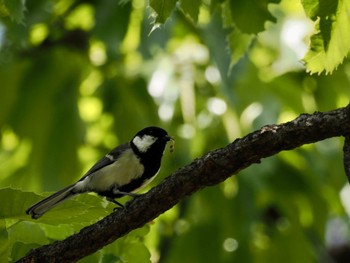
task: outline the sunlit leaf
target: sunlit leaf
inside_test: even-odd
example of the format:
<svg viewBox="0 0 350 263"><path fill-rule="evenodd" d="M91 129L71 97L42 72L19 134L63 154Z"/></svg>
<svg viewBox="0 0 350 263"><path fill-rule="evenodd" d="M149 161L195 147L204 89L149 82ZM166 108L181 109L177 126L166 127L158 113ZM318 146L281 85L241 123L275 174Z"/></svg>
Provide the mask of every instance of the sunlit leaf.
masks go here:
<svg viewBox="0 0 350 263"><path fill-rule="evenodd" d="M324 71L327 73L332 73L343 61L350 50L350 2L341 0L315 1L307 0L309 1L302 1L305 10L309 17L315 21L316 33L312 36L309 50L303 60L305 63L308 71L312 73L321 73Z"/></svg>
<svg viewBox="0 0 350 263"><path fill-rule="evenodd" d="M322 1L316 0L301 0L301 2L308 17L309 17L313 20L315 20L319 17L326 18L324 17L335 15L339 1L340 0L326 0Z"/></svg>

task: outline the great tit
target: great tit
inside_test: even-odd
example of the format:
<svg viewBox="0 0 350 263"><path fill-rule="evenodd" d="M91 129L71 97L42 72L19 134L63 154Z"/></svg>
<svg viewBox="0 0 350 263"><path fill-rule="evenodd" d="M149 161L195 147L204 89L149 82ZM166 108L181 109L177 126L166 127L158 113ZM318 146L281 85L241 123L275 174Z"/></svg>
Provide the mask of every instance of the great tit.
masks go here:
<svg viewBox="0 0 350 263"><path fill-rule="evenodd" d="M87 192L94 192L119 206L124 206L114 199L127 195L132 196L136 196L135 192L151 182L156 176L160 168L162 156L168 141L173 140L164 129L157 127L147 127L138 132L129 143L123 144L117 147L107 154L88 170L84 176L77 182L63 189L40 201L29 208L25 212L35 219L40 217L49 210L67 199L79 194Z"/></svg>

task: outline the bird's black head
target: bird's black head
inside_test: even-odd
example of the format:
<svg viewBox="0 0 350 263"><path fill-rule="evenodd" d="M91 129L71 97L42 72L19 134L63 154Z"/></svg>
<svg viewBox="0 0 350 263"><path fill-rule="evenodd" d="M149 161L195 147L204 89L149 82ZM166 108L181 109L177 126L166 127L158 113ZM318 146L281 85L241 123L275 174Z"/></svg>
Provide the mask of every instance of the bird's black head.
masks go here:
<svg viewBox="0 0 350 263"><path fill-rule="evenodd" d="M173 140L164 129L155 126L151 126L143 129L135 135L130 143L134 151L140 155L151 155L162 156L166 145L168 141Z"/></svg>

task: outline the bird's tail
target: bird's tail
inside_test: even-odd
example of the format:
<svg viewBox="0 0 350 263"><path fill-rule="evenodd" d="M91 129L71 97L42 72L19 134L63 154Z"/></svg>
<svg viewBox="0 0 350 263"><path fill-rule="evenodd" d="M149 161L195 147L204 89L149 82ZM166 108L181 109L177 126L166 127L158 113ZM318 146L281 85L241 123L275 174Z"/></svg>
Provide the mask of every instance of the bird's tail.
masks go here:
<svg viewBox="0 0 350 263"><path fill-rule="evenodd" d="M70 198L79 193L73 191L75 184L73 184L53 194L33 205L26 210L26 213L30 215L33 219L37 219L47 212L49 210L59 204L65 200Z"/></svg>

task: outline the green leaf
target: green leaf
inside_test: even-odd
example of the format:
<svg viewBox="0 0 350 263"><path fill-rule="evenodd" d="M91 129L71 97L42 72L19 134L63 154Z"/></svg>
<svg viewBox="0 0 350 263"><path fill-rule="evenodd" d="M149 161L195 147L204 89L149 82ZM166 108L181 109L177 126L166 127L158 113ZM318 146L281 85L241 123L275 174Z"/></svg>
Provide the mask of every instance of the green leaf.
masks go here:
<svg viewBox="0 0 350 263"><path fill-rule="evenodd" d="M58 224L53 225L45 224L38 224L43 231L44 231L47 238L54 240L62 240L71 235L73 235L76 229L72 226L67 224L62 224L56 225Z"/></svg>
<svg viewBox="0 0 350 263"><path fill-rule="evenodd" d="M4 188L5 189L0 189L0 200L6 200L8 201L2 203L0 213L0 219L13 219L17 220L23 218L25 218L25 210L31 203L32 198L33 199L34 195L30 193L25 193L21 191L16 189Z"/></svg>
<svg viewBox="0 0 350 263"><path fill-rule="evenodd" d="M0 262L7 262L7 256L11 253L13 258L18 259L20 256L25 254L28 250L37 246L49 243L50 239L63 239L84 227L99 220L101 218L112 212L112 204L106 208L102 203L106 202L101 198L93 195L85 194L71 200L67 201L51 210L40 218L36 220L25 214L25 210L30 206L44 197L32 193L24 192L16 189L6 188L0 190L0 200L8 200L2 204L0 212L0 227L3 226L0 230Z"/></svg>
<svg viewBox="0 0 350 263"><path fill-rule="evenodd" d="M227 39L228 43L231 53L231 67L235 65L246 53L249 47L254 36L252 35L245 34L241 32L237 29L236 28L228 35Z"/></svg>
<svg viewBox="0 0 350 263"><path fill-rule="evenodd" d="M102 40L106 44L109 49L114 49L120 45L126 34L130 22L130 18L132 7L131 2L120 3L119 1L104 2L106 1L98 1L96 6L95 19L96 23L93 32L96 37Z"/></svg>
<svg viewBox="0 0 350 263"><path fill-rule="evenodd" d="M25 1L19 0L3 0L3 3L8 11L9 14L11 18L12 19L18 23L22 23L24 18L24 12L26 9L25 5Z"/></svg>
<svg viewBox="0 0 350 263"><path fill-rule="evenodd" d="M312 19L312 20L316 20L318 16L319 17L324 17L335 14L337 9L338 3L339 0L326 0L322 1L316 0L301 0L301 2L304 8L306 15Z"/></svg>
<svg viewBox="0 0 350 263"><path fill-rule="evenodd" d="M230 2L226 2L222 4L222 17L223 27L230 30L226 38L230 52L231 56L230 67L231 69L246 53L250 45L254 35L251 35L243 33L234 25L232 18L232 14L230 10Z"/></svg>
<svg viewBox="0 0 350 263"><path fill-rule="evenodd" d="M39 245L33 244L25 244L21 242L15 242L17 243L13 244L11 251L11 255L10 262L15 262L24 256L30 251L33 249L34 249Z"/></svg>
<svg viewBox="0 0 350 263"><path fill-rule="evenodd" d="M5 220L0 220L0 262L7 262L10 251L10 245L8 241L8 233L6 229L6 227Z"/></svg>
<svg viewBox="0 0 350 263"><path fill-rule="evenodd" d="M37 244L47 244L49 241L46 237L44 232L40 227L39 225L31 222L27 222L23 221L17 223L8 228L9 242L12 244L16 242L20 242L26 244L36 243Z"/></svg>
<svg viewBox="0 0 350 263"><path fill-rule="evenodd" d="M112 212L111 208L106 209L102 205L103 199L99 197L87 194L82 195L66 201L48 212L40 218L36 220L34 219L30 219L28 215L25 219L39 223L44 223L50 225L55 225L66 224L72 226L76 230L80 230L82 227L95 222ZM50 232L50 236L54 236L58 234L50 231L50 229L44 229ZM32 203L32 204L42 199L41 198ZM89 201L81 201L85 199Z"/></svg>
<svg viewBox="0 0 350 263"><path fill-rule="evenodd" d="M318 33L314 34L311 38L311 42L309 50L303 60L305 62L307 70L312 73L321 73L324 71L327 73L331 73L339 66L350 51L350 1L338 0L321 1L322 5L316 1L306 0L303 3L306 14L312 19L314 20L318 19L315 26Z"/></svg>
<svg viewBox="0 0 350 263"><path fill-rule="evenodd" d="M95 222L102 217L105 216L112 211L112 207L105 208L101 203L105 202L103 198L88 194L84 194L73 199L69 200L54 208L48 212L38 220L31 219L30 216L25 214L26 209L43 198L43 196L40 196L33 193L25 192L16 189L6 188L0 190L0 200L9 200L2 204L0 212L0 219L12 220L15 224L19 220L23 220L52 225L67 224L73 226L77 231L83 226ZM55 236L55 233L51 234Z"/></svg>
<svg viewBox="0 0 350 263"><path fill-rule="evenodd" d="M150 5L155 12L156 14L155 24L163 24L169 17L175 7L177 0L151 0L150 3Z"/></svg>
<svg viewBox="0 0 350 263"><path fill-rule="evenodd" d="M149 251L146 246L142 242L138 241L133 241L135 242L129 242L128 245L128 249L125 249L125 250L122 256L126 263L127 262L135 262L146 263L150 263L151 261L150 259L151 255ZM134 252L137 251L137 253Z"/></svg>
<svg viewBox="0 0 350 263"><path fill-rule="evenodd" d="M102 262L107 262L107 259L112 259L114 258L113 262L120 262L116 259L121 259L122 262L131 262L150 263L150 253L143 241L144 236L148 233L150 228L149 225L145 225L144 227L134 230L126 236L121 238L109 245L103 248L104 261ZM134 252L137 251L137 253Z"/></svg>
<svg viewBox="0 0 350 263"><path fill-rule="evenodd" d="M230 0L230 8L232 15L233 21L240 30L244 33L253 34L257 34L265 29L264 25L266 21L276 22L276 18L272 16L268 9L268 5L271 3L278 3L281 1L279 0Z"/></svg>
<svg viewBox="0 0 350 263"><path fill-rule="evenodd" d="M201 3L201 0L195 0L191 1L187 0L181 0L180 5L181 9L183 10L185 14L189 15L191 19L192 19L194 23L197 23L198 19L199 11Z"/></svg>

